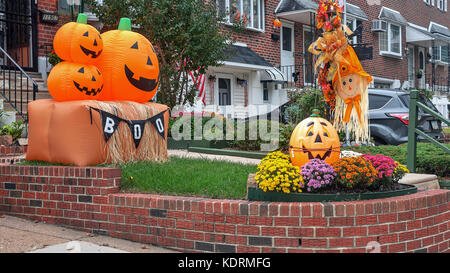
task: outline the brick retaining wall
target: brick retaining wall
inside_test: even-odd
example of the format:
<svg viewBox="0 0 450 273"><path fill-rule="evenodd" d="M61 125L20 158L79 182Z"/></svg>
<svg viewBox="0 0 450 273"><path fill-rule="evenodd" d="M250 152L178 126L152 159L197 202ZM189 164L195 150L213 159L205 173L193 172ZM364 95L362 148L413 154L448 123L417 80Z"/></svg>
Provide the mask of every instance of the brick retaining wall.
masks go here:
<svg viewBox="0 0 450 273"><path fill-rule="evenodd" d="M429 190L410 195L379 200L323 203L286 203L252 202L244 200L225 200L202 198L119 193L121 169L91 167L86 168L55 166L0 166L0 212L54 224L69 226L89 232L172 248L181 251L198 252L366 252L367 242L376 241L381 244L381 252L448 252L450 237L448 227L450 216L449 208L450 190Z"/></svg>

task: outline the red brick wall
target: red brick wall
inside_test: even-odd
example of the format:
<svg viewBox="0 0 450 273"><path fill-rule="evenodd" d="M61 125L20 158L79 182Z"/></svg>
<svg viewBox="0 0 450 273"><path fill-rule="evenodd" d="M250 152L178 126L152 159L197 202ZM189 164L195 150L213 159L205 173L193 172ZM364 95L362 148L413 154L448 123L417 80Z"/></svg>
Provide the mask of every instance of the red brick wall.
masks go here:
<svg viewBox="0 0 450 273"><path fill-rule="evenodd" d="M38 17L38 42L39 56L44 56L49 53L47 52L51 48L45 48L44 45L53 44L53 38L57 30L64 24L72 20L70 18L63 15L59 15L59 21L57 25L52 24L42 23ZM58 12L58 0L38 0L38 10L41 10L51 12Z"/></svg>
<svg viewBox="0 0 450 273"><path fill-rule="evenodd" d="M366 252L367 242L375 241L381 245L381 252L448 252L450 239L449 223L450 217L449 204L450 190L430 190L406 196L368 201L320 203L289 203L251 202L244 200L225 200L189 197L118 193L121 175L120 169L46 166L0 166L0 212L45 222L73 227L86 231L145 243L149 243L189 252Z"/></svg>

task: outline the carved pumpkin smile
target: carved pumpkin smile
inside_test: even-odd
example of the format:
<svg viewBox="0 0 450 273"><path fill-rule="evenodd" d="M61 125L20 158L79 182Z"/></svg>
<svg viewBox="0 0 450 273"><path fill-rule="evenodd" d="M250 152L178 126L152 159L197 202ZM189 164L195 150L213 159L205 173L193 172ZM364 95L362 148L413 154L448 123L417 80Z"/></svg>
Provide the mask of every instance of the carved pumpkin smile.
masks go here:
<svg viewBox="0 0 450 273"><path fill-rule="evenodd" d="M154 90L157 87L158 83L155 79L150 79L142 77L139 77L139 81L133 78L135 74L136 73L132 72L130 68L125 64L124 68L125 72L125 74L129 82L135 87L143 91L150 92Z"/></svg>
<svg viewBox="0 0 450 273"><path fill-rule="evenodd" d="M74 84L77 89L81 92L87 94L85 95L95 96L102 91L103 87L103 85L99 88L92 88L90 91L88 87L81 87L81 85L75 81L73 81Z"/></svg>
<svg viewBox="0 0 450 273"><path fill-rule="evenodd" d="M96 58L102 53L102 50L101 50L97 53L94 51L90 50L86 48L81 45L80 46L80 47L83 52L86 56L90 56L91 54L91 58L95 59Z"/></svg>
<svg viewBox="0 0 450 273"><path fill-rule="evenodd" d="M308 154L308 159L310 159L310 160L315 158L316 159L324 160L328 158L330 156L333 149L333 148L331 145L328 149L324 150L327 152L325 152L322 157L319 153L314 156L313 153L313 152L316 152L309 149L305 148L304 144L303 147L303 153ZM320 151L324 151L322 148Z"/></svg>

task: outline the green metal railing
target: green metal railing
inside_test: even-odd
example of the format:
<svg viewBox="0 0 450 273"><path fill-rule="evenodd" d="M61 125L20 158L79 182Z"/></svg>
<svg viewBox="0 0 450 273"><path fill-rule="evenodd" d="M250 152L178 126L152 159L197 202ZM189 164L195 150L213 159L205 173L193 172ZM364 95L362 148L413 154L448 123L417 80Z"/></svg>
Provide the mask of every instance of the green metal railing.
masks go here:
<svg viewBox="0 0 450 273"><path fill-rule="evenodd" d="M408 144L407 163L407 167L410 172L415 172L416 168L417 158L417 135L419 135L445 151L450 154L450 149L441 143L437 141L419 129L417 128L418 120L418 108L420 108L434 117L449 125L450 125L450 120L445 118L437 112L432 109L419 101L419 90L414 90L410 92L409 126L408 124Z"/></svg>

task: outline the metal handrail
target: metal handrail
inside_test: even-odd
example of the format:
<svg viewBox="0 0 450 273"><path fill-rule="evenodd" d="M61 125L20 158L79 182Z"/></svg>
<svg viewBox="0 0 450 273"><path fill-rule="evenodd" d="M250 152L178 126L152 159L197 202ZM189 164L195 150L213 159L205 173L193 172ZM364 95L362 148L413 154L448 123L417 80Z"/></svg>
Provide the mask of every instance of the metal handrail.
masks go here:
<svg viewBox="0 0 450 273"><path fill-rule="evenodd" d="M3 72L3 88L0 94L24 120L24 122L28 122L28 114L23 112L24 101L23 92L24 88L23 79L27 78L26 79L26 105L29 101L29 84L31 83L33 87L32 100L36 100L36 94L38 91L38 85L17 63L1 46L0 49L0 54L3 54L3 62L2 66ZM11 83L11 71L14 71L14 88L12 88ZM8 87L5 86L6 80L6 73L9 76L8 81ZM20 71L19 75L20 87L18 83L17 71ZM17 95L20 95L20 100L17 99ZM11 97L12 93L14 96L14 101ZM19 102L20 104L20 110L19 107Z"/></svg>
<svg viewBox="0 0 450 273"><path fill-rule="evenodd" d="M3 54L7 56L7 57L14 65L16 67L31 81L32 81L33 85L35 84L37 87L37 83L22 69L7 52L0 46L0 52L1 50Z"/></svg>
<svg viewBox="0 0 450 273"><path fill-rule="evenodd" d="M450 149L441 143L437 141L419 129L417 128L418 118L418 108L420 108L434 117L449 125L450 125L450 120L445 118L437 112L427 106L419 101L419 90L414 90L410 92L410 105L408 131L408 144L407 163L407 167L410 172L415 172L416 168L417 160L417 135L421 136L443 150L450 154Z"/></svg>

